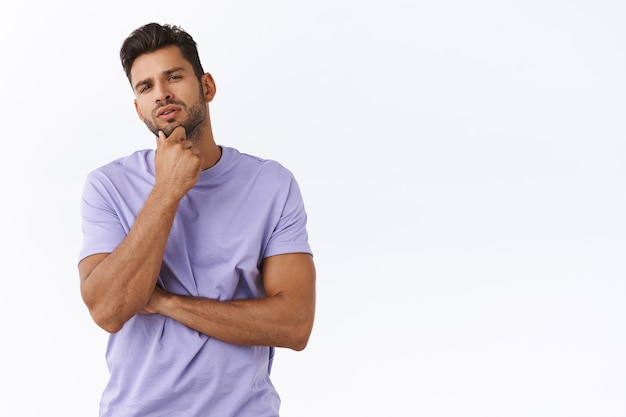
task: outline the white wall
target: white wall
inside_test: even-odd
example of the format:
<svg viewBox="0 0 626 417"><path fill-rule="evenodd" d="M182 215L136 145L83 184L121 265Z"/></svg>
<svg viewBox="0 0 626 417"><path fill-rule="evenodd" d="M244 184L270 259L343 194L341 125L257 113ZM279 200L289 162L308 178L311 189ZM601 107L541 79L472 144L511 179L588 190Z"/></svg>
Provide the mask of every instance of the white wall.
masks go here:
<svg viewBox="0 0 626 417"><path fill-rule="evenodd" d="M217 81L218 92L211 109L217 142L281 162L297 174L307 205L318 271L318 314L309 348L300 353L279 349L273 378L283 398L283 416L478 416L620 417L626 415L625 262L626 98L626 3L617 0L399 1L320 0L315 2L283 1L136 2L23 1L3 11L1 79L2 148L0 154L2 269L4 273L0 320L2 326L0 416L94 415L106 377L104 358L106 334L93 323L79 296L76 260L80 244L79 201L86 172L138 148L153 147L153 139L134 114L131 92L118 60L119 45L130 31L149 21L180 24L197 39L205 67Z"/></svg>

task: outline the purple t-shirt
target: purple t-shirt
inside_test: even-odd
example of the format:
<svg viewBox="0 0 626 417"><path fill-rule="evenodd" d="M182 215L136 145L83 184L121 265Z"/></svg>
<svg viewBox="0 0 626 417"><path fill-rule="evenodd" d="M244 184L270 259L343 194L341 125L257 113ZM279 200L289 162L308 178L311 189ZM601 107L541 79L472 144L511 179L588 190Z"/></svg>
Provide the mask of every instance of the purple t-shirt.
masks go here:
<svg viewBox="0 0 626 417"><path fill-rule="evenodd" d="M222 300L257 298L264 296L259 267L263 258L279 254L300 252L311 253L306 228L306 214L298 185L291 172L276 162L243 154L232 148L222 146L222 157L216 165L201 173L196 185L181 199L168 240L158 281L163 288L172 293ZM110 376L101 400L100 416L148 417L165 416L278 416L280 399L269 378L274 349L270 347L233 345L204 335L170 318L158 314L148 315L138 314L131 318L118 333L110 334L106 355ZM79 259L94 254L112 252L127 235L154 184L154 150L142 150L112 162L90 173L85 184L82 203L83 244Z"/></svg>

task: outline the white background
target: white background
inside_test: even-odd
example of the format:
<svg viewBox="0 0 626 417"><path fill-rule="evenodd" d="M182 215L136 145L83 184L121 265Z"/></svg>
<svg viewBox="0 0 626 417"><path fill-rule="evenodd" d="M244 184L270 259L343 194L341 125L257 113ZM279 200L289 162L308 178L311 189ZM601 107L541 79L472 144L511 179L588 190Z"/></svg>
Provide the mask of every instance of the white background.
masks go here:
<svg viewBox="0 0 626 417"><path fill-rule="evenodd" d="M205 69L215 76L218 93L210 108L217 142L284 163L299 179L310 218L309 231L318 270L318 307L314 332L305 352L278 350L273 376L283 400L282 416L572 417L626 415L625 253L626 213L626 3L620 0L398 1L319 0L315 1L22 1L3 8L1 82L2 147L0 155L2 267L0 405L1 416L95 416L106 377L104 354L107 335L92 322L79 294L76 261L81 241L79 209L83 179L89 170L140 148L154 147L154 139L133 112L133 96L117 57L122 40L135 28L151 21L180 24L197 40Z"/></svg>

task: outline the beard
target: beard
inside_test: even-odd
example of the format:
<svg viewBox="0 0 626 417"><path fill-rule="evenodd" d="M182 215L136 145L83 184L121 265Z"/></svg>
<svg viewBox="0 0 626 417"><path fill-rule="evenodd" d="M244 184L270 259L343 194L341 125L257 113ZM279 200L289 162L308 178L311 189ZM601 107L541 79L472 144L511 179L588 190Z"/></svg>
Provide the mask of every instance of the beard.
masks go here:
<svg viewBox="0 0 626 417"><path fill-rule="evenodd" d="M143 120L148 129L157 137L159 131L163 131L168 138L176 127L181 126L185 129L186 139L195 144L201 139L203 130L202 124L207 116L207 107L202 96L189 108L184 102L173 100L166 100L159 106L152 111L152 119L146 119ZM166 120L167 125L159 128L154 122L156 111L165 105L176 105L184 109L187 114L187 118L181 122L176 122L174 118Z"/></svg>

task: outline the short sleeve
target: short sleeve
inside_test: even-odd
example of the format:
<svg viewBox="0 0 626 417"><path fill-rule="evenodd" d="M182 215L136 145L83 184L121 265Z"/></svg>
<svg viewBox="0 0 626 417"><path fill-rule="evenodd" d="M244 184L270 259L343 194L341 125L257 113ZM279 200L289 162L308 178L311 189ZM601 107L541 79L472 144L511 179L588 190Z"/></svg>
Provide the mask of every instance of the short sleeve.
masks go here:
<svg viewBox="0 0 626 417"><path fill-rule="evenodd" d="M307 221L307 216L299 186L296 180L291 175L291 178L281 214L278 223L270 237L269 241L263 255L263 258L276 255L290 253L307 253L312 254L311 248L308 242Z"/></svg>
<svg viewBox="0 0 626 417"><path fill-rule="evenodd" d="M79 261L88 256L99 253L110 253L120 244L127 234L111 202L110 196L106 189L105 184L106 178L100 178L95 173L91 173L87 178L83 190L81 205L82 239L82 245L79 257Z"/></svg>

